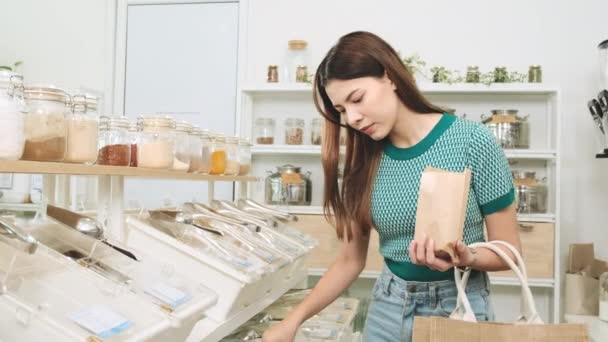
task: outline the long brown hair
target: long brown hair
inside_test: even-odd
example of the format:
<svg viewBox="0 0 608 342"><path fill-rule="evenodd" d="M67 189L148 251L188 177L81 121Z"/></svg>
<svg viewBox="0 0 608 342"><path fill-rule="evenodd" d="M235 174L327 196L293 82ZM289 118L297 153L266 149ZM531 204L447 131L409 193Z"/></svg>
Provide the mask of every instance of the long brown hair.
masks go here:
<svg viewBox="0 0 608 342"><path fill-rule="evenodd" d="M338 238L350 240L352 236L351 226L355 222L364 234L368 234L372 226L371 211L371 196L373 184L383 150L383 143L375 141L357 130L341 124L340 116L327 94L325 88L329 80L347 80L364 77L372 77L381 78L386 74L395 86L397 95L402 103L409 109L417 113L429 113L442 112L441 108L433 105L423 97L416 85L413 77L407 69L394 49L385 41L372 33L359 31L350 33L340 38L336 45L329 50L316 71L314 82L314 101L318 111L326 119L322 151L322 161L325 184L323 205L326 218L336 226ZM338 167L340 155L340 127L347 127L342 189L338 189Z"/></svg>

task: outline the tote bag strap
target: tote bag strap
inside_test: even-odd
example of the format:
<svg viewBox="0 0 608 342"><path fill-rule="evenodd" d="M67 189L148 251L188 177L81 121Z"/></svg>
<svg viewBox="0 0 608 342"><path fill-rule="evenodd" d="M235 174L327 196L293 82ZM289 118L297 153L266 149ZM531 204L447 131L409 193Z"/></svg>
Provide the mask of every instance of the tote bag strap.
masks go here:
<svg viewBox="0 0 608 342"><path fill-rule="evenodd" d="M522 258L518 251L511 245L503 241L473 243L468 247L490 249L506 262L519 280L522 288L522 301L520 309L521 314L517 321L518 323L527 324L542 324L543 322L538 315L530 288L528 283L526 269ZM457 304L455 309L450 316L450 318L472 322L476 322L476 319L465 291L468 280L470 274L470 270L465 271L455 268L454 274L457 291ZM505 246L514 254L518 264L523 266L521 267L517 266L513 261L498 245Z"/></svg>

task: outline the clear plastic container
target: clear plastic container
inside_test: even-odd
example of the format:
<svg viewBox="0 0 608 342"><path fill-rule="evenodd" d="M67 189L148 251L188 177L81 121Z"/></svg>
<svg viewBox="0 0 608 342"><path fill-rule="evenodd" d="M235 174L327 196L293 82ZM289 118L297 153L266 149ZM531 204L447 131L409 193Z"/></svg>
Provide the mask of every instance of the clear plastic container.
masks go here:
<svg viewBox="0 0 608 342"><path fill-rule="evenodd" d="M288 48L285 59L284 75L286 80L291 83L298 82L308 82L308 72L311 64L310 61L310 54L307 48L307 42L303 40L290 40L288 43Z"/></svg>
<svg viewBox="0 0 608 342"><path fill-rule="evenodd" d="M22 159L27 160L56 162L63 161L65 156L67 135L67 124L65 116L68 113L66 104L69 102L69 95L62 90L52 86L31 86L25 88L25 97L27 109L27 113L25 117L25 144Z"/></svg>
<svg viewBox="0 0 608 342"><path fill-rule="evenodd" d="M259 118L255 120L255 130L256 144L265 145L269 145L274 144L275 123L274 119L270 118Z"/></svg>
<svg viewBox="0 0 608 342"><path fill-rule="evenodd" d="M251 151L251 144L249 139L240 139L239 144L239 171L238 175L241 176L248 175L250 171L251 167L252 156Z"/></svg>
<svg viewBox="0 0 608 342"><path fill-rule="evenodd" d="M173 163L172 170L176 171L187 172L190 168L190 132L192 128L192 125L184 121L180 121L176 123L175 132L174 155L174 159Z"/></svg>
<svg viewBox="0 0 608 342"><path fill-rule="evenodd" d="M99 149L97 161L97 165L124 166L130 166L131 144L129 137L129 121L123 117L114 117L100 116L99 141Z"/></svg>
<svg viewBox="0 0 608 342"><path fill-rule="evenodd" d="M96 160L98 156L98 131L97 98L91 95L83 94L78 94L73 96L71 101L72 111L66 118L67 122L67 141L66 152L64 162L93 164Z"/></svg>
<svg viewBox="0 0 608 342"><path fill-rule="evenodd" d="M204 174L209 174L211 167L211 154L210 150L211 144L211 133L209 130L203 129L200 136L201 137L202 151L202 159L201 164L199 169L199 173Z"/></svg>
<svg viewBox="0 0 608 342"><path fill-rule="evenodd" d="M25 109L23 98L23 77L20 75L7 70L0 69L0 160L17 160L22 157L25 143L24 126L24 117L23 112Z"/></svg>
<svg viewBox="0 0 608 342"><path fill-rule="evenodd" d="M210 175L224 175L226 168L227 161L226 144L226 139L224 135L219 133L212 135L211 139L210 152Z"/></svg>
<svg viewBox="0 0 608 342"><path fill-rule="evenodd" d="M172 168L174 160L174 144L175 138L174 136L175 122L172 118L164 116L151 116L147 117L140 117L138 120L138 127L140 132L137 154L137 159L138 167L157 169L168 169Z"/></svg>
<svg viewBox="0 0 608 342"><path fill-rule="evenodd" d="M202 132L199 127L193 126L189 134L190 150L189 148L190 158L190 167L188 172L193 173L198 173L202 165L202 147L203 147L201 138Z"/></svg>
<svg viewBox="0 0 608 342"><path fill-rule="evenodd" d="M314 118L311 123L311 144L314 145L321 145L322 141L322 126L321 119L317 118Z"/></svg>
<svg viewBox="0 0 608 342"><path fill-rule="evenodd" d="M303 145L304 128L304 120L296 118L288 118L285 122L285 143L288 145Z"/></svg>
<svg viewBox="0 0 608 342"><path fill-rule="evenodd" d="M239 162L239 137L226 137L226 165L224 175L229 176L235 176L239 174L240 165Z"/></svg>

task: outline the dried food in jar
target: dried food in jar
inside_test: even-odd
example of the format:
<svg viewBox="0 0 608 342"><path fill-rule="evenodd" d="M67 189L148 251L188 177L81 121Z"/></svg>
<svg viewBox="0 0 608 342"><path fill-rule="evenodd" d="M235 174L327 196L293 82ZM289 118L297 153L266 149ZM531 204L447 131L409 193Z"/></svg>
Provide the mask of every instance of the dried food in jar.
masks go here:
<svg viewBox="0 0 608 342"><path fill-rule="evenodd" d="M256 142L257 144L268 145L274 144L274 137L258 137L256 140Z"/></svg>
<svg viewBox="0 0 608 342"><path fill-rule="evenodd" d="M67 140L65 158L65 162L82 163L94 163L98 154L98 124L96 120L80 120L72 119L67 121Z"/></svg>
<svg viewBox="0 0 608 342"><path fill-rule="evenodd" d="M226 152L223 150L219 150L211 153L211 161L210 174L215 175L220 175L224 174L226 167Z"/></svg>
<svg viewBox="0 0 608 342"><path fill-rule="evenodd" d="M238 175L242 176L243 175L247 175L249 173L251 166L248 164L240 164L239 167L239 171Z"/></svg>
<svg viewBox="0 0 608 342"><path fill-rule="evenodd" d="M137 157L138 145L136 144L131 144L130 151L130 162L129 166L133 167L137 167L138 166Z"/></svg>
<svg viewBox="0 0 608 342"><path fill-rule="evenodd" d="M98 158L97 163L100 165L123 166L129 166L130 160L130 145L126 144L115 144L113 145L107 145L100 149Z"/></svg>
<svg viewBox="0 0 608 342"><path fill-rule="evenodd" d="M239 171L239 164L237 161L231 160L227 160L224 172L225 175L238 175Z"/></svg>
<svg viewBox="0 0 608 342"><path fill-rule="evenodd" d="M286 134L286 144L291 145L301 145L303 142L303 129L298 127L294 127L296 128L291 128L287 129Z"/></svg>
<svg viewBox="0 0 608 342"><path fill-rule="evenodd" d="M173 165L173 149L172 144L166 141L158 141L152 142L138 144L138 155L137 159L138 167L161 169L167 169Z"/></svg>

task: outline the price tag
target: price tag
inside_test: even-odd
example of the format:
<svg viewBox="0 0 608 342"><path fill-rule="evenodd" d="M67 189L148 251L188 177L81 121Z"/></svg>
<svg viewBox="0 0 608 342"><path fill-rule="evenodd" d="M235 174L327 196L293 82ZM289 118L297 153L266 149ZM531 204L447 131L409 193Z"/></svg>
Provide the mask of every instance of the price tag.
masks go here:
<svg viewBox="0 0 608 342"><path fill-rule="evenodd" d="M281 180L283 184L298 184L302 183L302 178L300 174L298 173L282 173L281 176Z"/></svg>
<svg viewBox="0 0 608 342"><path fill-rule="evenodd" d="M186 303L190 299L189 295L180 290L176 288L163 283L157 283L153 285L145 288L144 287L144 291L150 295L160 300L164 303L169 305L174 308L180 305Z"/></svg>
<svg viewBox="0 0 608 342"><path fill-rule="evenodd" d="M109 307L98 305L84 309L68 315L69 318L76 323L89 331L102 338L110 337L128 329L133 325L133 323L119 314L113 311Z"/></svg>

